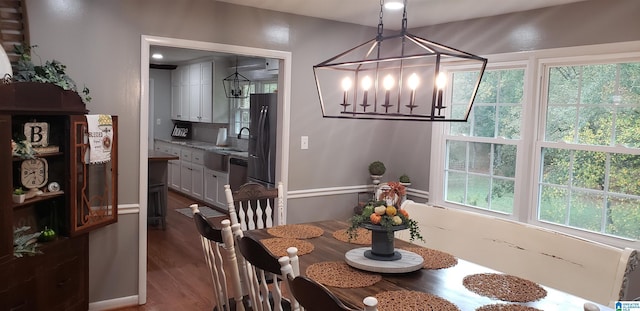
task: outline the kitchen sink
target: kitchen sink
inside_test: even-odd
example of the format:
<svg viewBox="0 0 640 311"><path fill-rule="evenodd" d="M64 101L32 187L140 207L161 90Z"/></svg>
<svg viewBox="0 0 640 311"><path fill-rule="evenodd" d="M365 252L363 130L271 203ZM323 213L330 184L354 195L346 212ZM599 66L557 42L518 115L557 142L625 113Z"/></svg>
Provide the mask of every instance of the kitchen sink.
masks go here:
<svg viewBox="0 0 640 311"><path fill-rule="evenodd" d="M217 171L226 172L228 169L228 161L227 159L228 155L224 153L220 152L212 151L206 151L204 155L204 166L209 169Z"/></svg>

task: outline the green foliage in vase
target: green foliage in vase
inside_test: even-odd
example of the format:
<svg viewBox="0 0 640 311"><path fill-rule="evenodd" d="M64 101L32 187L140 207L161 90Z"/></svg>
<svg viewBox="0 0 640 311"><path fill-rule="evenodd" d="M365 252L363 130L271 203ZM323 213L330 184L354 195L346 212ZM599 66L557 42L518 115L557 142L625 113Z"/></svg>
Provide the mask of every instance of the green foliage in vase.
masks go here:
<svg viewBox="0 0 640 311"><path fill-rule="evenodd" d="M357 238L358 232L358 228L363 226L364 224L379 225L387 231L387 235L390 241L394 238L394 232L393 227L402 225L407 226L410 232L410 241L413 241L417 239L424 241L419 229L418 224L415 220L409 218L405 212L397 212L397 214L392 216L387 214L379 215L380 218L379 223L375 224L371 221L372 214L375 214L375 208L381 206L386 207L386 201L372 200L365 205L361 214L356 214L350 218L350 225L347 230L348 238L349 240ZM395 222L394 218L396 215L402 222L399 224Z"/></svg>
<svg viewBox="0 0 640 311"><path fill-rule="evenodd" d="M19 188L14 189L13 194L16 195L20 195L25 194L24 188L23 190L20 186Z"/></svg>
<svg viewBox="0 0 640 311"><path fill-rule="evenodd" d="M50 83L58 86L65 90L70 90L78 93L85 103L89 103L93 99L89 95L90 91L86 86L83 88L82 93L78 92L76 84L66 73L66 66L56 60L46 61L44 65L35 65L32 61L31 55L32 51L37 45L30 46L14 45L14 51L19 57L13 77L13 80L17 82L31 82Z"/></svg>
<svg viewBox="0 0 640 311"><path fill-rule="evenodd" d="M386 168L384 164L380 161L375 161L371 163L370 162L368 169L370 174L373 175L378 175L376 176L382 175L386 172Z"/></svg>
<svg viewBox="0 0 640 311"><path fill-rule="evenodd" d="M34 233L30 234L25 234L31 227L25 226L14 230L14 238L13 242L14 250L13 252L15 257L23 257L26 255L33 256L37 254L42 254L42 252L36 248L39 246L37 240L41 233L39 232Z"/></svg>

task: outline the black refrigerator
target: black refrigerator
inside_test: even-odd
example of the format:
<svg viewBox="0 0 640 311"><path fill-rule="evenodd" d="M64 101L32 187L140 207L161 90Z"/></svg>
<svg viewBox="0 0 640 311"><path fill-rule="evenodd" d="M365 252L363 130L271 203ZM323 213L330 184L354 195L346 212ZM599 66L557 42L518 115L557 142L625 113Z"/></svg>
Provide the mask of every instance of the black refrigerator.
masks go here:
<svg viewBox="0 0 640 311"><path fill-rule="evenodd" d="M248 158L248 180L260 183L268 187L275 187L276 131L277 133L277 94L273 93L268 93L264 94L250 94L250 116Z"/></svg>

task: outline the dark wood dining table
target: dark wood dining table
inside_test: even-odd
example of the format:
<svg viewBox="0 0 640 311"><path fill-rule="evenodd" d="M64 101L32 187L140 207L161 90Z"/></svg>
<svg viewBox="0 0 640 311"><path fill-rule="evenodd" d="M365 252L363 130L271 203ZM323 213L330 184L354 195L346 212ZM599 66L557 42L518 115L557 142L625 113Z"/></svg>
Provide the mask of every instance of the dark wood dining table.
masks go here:
<svg viewBox="0 0 640 311"><path fill-rule="evenodd" d="M371 286L360 288L347 288L327 287L348 306L361 309L363 305L362 300L368 296L373 296L384 291L407 290L425 292L441 297L456 305L462 311L471 311L486 305L507 302L482 296L468 290L463 284L463 278L468 275L480 273L497 273L499 272L458 258L458 263L453 267L433 270L425 269L407 273L391 274L382 274L382 280ZM299 256L300 274L305 275L306 268L315 263L331 261L345 261L345 253L350 250L364 246L338 240L332 236L333 232L349 227L346 222L331 220L307 223L321 228L325 231L322 236L306 240L314 244L314 250L310 253ZM519 304L543 310L556 311L583 310L584 303L588 300L551 288L542 286L548 294L540 300ZM265 229L245 231L245 236L251 236L257 239L274 238ZM399 247L415 246L396 238L394 246ZM595 304L602 310L613 310L606 306Z"/></svg>

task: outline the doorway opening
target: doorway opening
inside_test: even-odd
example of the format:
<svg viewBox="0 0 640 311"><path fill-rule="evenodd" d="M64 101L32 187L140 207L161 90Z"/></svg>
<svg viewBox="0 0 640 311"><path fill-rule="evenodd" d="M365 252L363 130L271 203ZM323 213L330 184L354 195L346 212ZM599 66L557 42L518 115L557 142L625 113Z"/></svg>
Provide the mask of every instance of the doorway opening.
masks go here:
<svg viewBox="0 0 640 311"><path fill-rule="evenodd" d="M140 205L139 220L138 285L138 304L146 304L147 296L147 199L148 157L149 141L150 89L149 80L150 50L151 46L159 46L225 53L247 56L261 57L279 60L278 91L278 119L277 132L278 142L276 148L276 180L282 181L285 186L285 201L288 174L289 137L290 119L289 112L291 92L291 52L215 43L163 37L149 36L143 35L141 39L141 65L140 94L141 98L140 109L140 152L139 199Z"/></svg>

